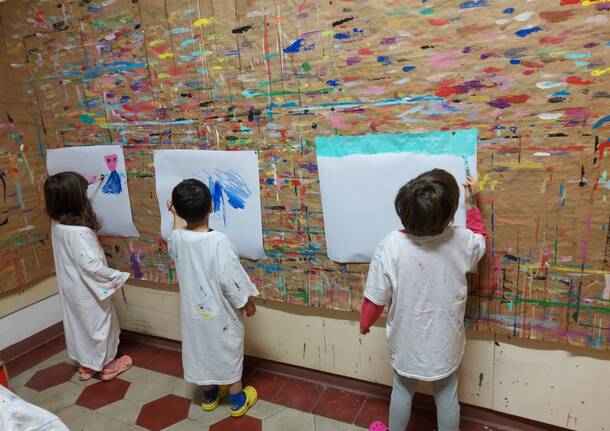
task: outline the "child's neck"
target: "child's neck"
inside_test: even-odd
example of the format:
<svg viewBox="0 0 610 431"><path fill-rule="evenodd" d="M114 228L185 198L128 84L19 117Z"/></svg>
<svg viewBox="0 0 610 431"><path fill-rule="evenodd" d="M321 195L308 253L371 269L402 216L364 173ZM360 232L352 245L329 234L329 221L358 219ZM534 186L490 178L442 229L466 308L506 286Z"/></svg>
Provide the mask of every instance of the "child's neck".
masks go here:
<svg viewBox="0 0 610 431"><path fill-rule="evenodd" d="M200 222L191 224L187 224L187 229L196 232L207 232L209 229L209 223L208 219L204 219L206 220Z"/></svg>

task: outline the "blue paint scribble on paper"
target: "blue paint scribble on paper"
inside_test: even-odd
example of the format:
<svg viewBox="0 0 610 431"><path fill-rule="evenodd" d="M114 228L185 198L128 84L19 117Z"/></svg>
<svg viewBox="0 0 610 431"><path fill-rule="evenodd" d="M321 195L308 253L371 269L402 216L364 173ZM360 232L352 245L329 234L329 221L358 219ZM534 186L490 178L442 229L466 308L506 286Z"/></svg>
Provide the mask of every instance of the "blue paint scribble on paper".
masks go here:
<svg viewBox="0 0 610 431"><path fill-rule="evenodd" d="M217 169L212 173L203 170L193 175L208 185L211 193L213 209L213 213L222 217L224 226L227 226L226 215L227 205L235 209L244 209L246 205L246 201L252 194L245 181L238 173L230 169Z"/></svg>

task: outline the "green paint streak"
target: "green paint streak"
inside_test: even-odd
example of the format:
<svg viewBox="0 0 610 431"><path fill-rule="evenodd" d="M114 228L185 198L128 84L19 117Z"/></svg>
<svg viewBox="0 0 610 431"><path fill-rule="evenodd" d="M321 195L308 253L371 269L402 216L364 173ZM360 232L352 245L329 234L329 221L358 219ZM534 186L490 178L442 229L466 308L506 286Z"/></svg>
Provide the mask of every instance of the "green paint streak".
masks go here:
<svg viewBox="0 0 610 431"><path fill-rule="evenodd" d="M95 122L95 118L92 116L88 114L81 114L79 117L79 118L83 123L90 124L94 124Z"/></svg>
<svg viewBox="0 0 610 431"><path fill-rule="evenodd" d="M558 263L558 241L557 238L554 242L554 260L553 260L555 267Z"/></svg>
<svg viewBox="0 0 610 431"><path fill-rule="evenodd" d="M302 298L303 300L304 305L308 305L309 303L309 295L307 291L305 290L301 290L303 291L299 291L299 293L294 294L293 297L298 298Z"/></svg>
<svg viewBox="0 0 610 431"><path fill-rule="evenodd" d="M127 174L129 176L127 177L146 178L150 178L154 177L154 174L145 172L131 172Z"/></svg>
<svg viewBox="0 0 610 431"><path fill-rule="evenodd" d="M175 281L174 280L174 270L173 268L169 268L168 271L168 280L171 282Z"/></svg>
<svg viewBox="0 0 610 431"><path fill-rule="evenodd" d="M311 69L311 67L309 63L305 62L301 64L301 66L304 71L310 71Z"/></svg>
<svg viewBox="0 0 610 431"><path fill-rule="evenodd" d="M435 12L435 9L433 8L428 8L421 11L420 12L421 15L427 15L431 14Z"/></svg>
<svg viewBox="0 0 610 431"><path fill-rule="evenodd" d="M582 304L566 303L559 301L552 301L532 299L518 297L511 302L518 304L522 303L538 305L546 307L557 307L578 308L581 310L585 310L603 313L610 314L610 308L608 307L590 305ZM499 296L494 298L498 301L502 301L503 298Z"/></svg>

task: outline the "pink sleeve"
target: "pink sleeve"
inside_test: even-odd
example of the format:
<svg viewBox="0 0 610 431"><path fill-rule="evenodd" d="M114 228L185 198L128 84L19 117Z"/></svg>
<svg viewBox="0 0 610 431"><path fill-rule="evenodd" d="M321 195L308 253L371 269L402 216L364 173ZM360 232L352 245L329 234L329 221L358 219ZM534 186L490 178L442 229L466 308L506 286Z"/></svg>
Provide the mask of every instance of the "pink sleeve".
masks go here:
<svg viewBox="0 0 610 431"><path fill-rule="evenodd" d="M473 232L479 234L483 236L486 242L487 242L488 237L485 226L483 222L481 213L478 208L472 208L468 209L466 218L467 224L467 228Z"/></svg>
<svg viewBox="0 0 610 431"><path fill-rule="evenodd" d="M360 326L361 329L369 329L379 318L383 312L385 306L382 306L375 304L368 299L367 298L363 298L361 313Z"/></svg>

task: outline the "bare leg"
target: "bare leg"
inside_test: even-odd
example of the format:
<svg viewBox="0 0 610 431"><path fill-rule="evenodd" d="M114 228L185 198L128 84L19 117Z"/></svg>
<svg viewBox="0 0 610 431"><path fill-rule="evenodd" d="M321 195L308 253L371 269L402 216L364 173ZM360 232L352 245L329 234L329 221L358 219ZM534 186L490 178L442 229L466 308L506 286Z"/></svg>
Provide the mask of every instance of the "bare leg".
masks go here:
<svg viewBox="0 0 610 431"><path fill-rule="evenodd" d="M237 382L230 385L229 388L229 393L232 394L237 394L241 392L243 388L242 389L242 384L241 380Z"/></svg>

